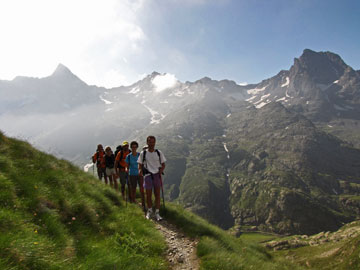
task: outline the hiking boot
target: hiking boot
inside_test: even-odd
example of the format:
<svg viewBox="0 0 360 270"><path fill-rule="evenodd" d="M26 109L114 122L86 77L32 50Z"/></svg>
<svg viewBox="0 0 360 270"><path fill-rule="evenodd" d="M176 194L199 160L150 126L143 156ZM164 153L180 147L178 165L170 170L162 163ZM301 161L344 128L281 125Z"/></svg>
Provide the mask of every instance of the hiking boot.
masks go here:
<svg viewBox="0 0 360 270"><path fill-rule="evenodd" d="M146 216L147 219L150 219L153 212L151 208L150 207L147 211Z"/></svg>
<svg viewBox="0 0 360 270"><path fill-rule="evenodd" d="M160 210L156 209L155 216L157 221L161 221L163 218L160 216L159 211Z"/></svg>

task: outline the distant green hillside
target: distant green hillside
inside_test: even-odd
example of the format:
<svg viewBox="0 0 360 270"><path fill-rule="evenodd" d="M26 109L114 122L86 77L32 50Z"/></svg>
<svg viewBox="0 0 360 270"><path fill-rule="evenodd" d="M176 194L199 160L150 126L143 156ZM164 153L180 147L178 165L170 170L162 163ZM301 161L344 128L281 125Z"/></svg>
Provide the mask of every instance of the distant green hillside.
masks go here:
<svg viewBox="0 0 360 270"><path fill-rule="evenodd" d="M318 234L310 236L304 235L297 235L272 241L265 244L266 247L274 251L270 253L275 257L286 258L291 262L305 267L309 269L329 270L340 269L345 270L356 269L360 269L360 221L355 221L345 225L335 232L322 232Z"/></svg>
<svg viewBox="0 0 360 270"><path fill-rule="evenodd" d="M39 152L26 143L5 137L0 132L0 269L144 269L168 269L164 256L166 245L162 235L154 228L153 223L144 219L142 211L137 207L129 204L125 208L125 203L120 200L120 196L93 177L81 171L76 167L65 161L56 159L52 156Z"/></svg>
<svg viewBox="0 0 360 270"><path fill-rule="evenodd" d="M272 103L258 109L245 103L232 100L225 102L220 93L209 92L202 102L198 102L195 106L188 106L168 115L162 122L146 131L157 136L159 149L163 150L168 160L164 184L167 197L172 200L180 202L183 206L226 230L234 226L244 232L248 229L286 234L313 234L323 231L335 231L344 224L360 217L359 207L360 181L360 150L332 135L316 127L310 120L278 103Z"/></svg>

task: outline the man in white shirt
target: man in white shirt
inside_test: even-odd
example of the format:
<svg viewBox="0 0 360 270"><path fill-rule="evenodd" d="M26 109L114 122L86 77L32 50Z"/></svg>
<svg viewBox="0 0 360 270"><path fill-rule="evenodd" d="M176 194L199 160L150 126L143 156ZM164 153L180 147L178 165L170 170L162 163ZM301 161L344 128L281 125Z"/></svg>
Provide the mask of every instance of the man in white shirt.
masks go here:
<svg viewBox="0 0 360 270"><path fill-rule="evenodd" d="M162 219L159 213L160 205L160 189L162 186L162 180L161 176L165 168L165 164L166 160L165 157L161 151L157 149L155 149L156 139L154 136L148 136L147 141L148 149L141 152L138 161L138 167L140 176L144 176L144 187L146 191L146 197L147 205L148 209L146 214L146 218L150 219L153 212L152 207L152 190L154 187L155 201L155 206L156 210L155 212L155 216L158 221Z"/></svg>

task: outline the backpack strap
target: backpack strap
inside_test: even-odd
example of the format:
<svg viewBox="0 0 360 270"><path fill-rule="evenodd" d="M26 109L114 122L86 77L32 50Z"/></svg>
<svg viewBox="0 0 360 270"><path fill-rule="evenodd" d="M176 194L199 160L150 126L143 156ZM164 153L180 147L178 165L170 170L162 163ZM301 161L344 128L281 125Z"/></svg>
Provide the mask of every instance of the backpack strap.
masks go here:
<svg viewBox="0 0 360 270"><path fill-rule="evenodd" d="M143 154L143 158L142 163L145 167L145 163L144 163L146 160L146 152L148 151L144 150ZM157 154L159 158L160 165L162 164L161 159L160 151L157 149L155 149L155 151Z"/></svg>
<svg viewBox="0 0 360 270"><path fill-rule="evenodd" d="M160 166L162 163L161 162L161 158L160 153L158 149L155 149L156 152L159 158Z"/></svg>
<svg viewBox="0 0 360 270"><path fill-rule="evenodd" d="M145 163L144 163L146 159L146 152L148 151L144 150L143 154L143 158L142 162L143 166Z"/></svg>

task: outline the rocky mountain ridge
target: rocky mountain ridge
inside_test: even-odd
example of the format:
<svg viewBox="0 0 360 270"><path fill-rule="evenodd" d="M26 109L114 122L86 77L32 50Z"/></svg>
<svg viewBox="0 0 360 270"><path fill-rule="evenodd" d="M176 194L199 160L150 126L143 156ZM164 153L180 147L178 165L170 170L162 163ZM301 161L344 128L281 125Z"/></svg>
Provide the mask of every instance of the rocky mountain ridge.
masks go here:
<svg viewBox="0 0 360 270"><path fill-rule="evenodd" d="M214 223L226 228L236 226L243 230L248 226L279 233L315 233L322 230L335 230L344 222L350 221L360 215L359 210L360 177L358 172L360 156L359 117L360 104L359 100L360 86L359 72L346 65L338 55L328 52L316 52L305 49L303 54L294 60L294 65L288 70L281 71L276 75L257 84L243 86L228 80L217 81L206 77L194 82L179 82L174 76L154 72L131 86L107 89L86 85L65 67L60 65L51 77L40 79L19 78L12 81L0 81L0 94L7 97L0 101L3 109L0 113L0 128L11 134L17 134L21 131L29 135L35 143L61 149L62 156L79 163L85 162L98 142L115 145L124 139L137 138L141 143L150 132L158 137L158 146L167 154L168 162L165 183L166 197L177 201ZM77 100L78 96L87 96L84 100ZM71 104L66 110L62 104ZM33 99L25 95L30 92Z"/></svg>

